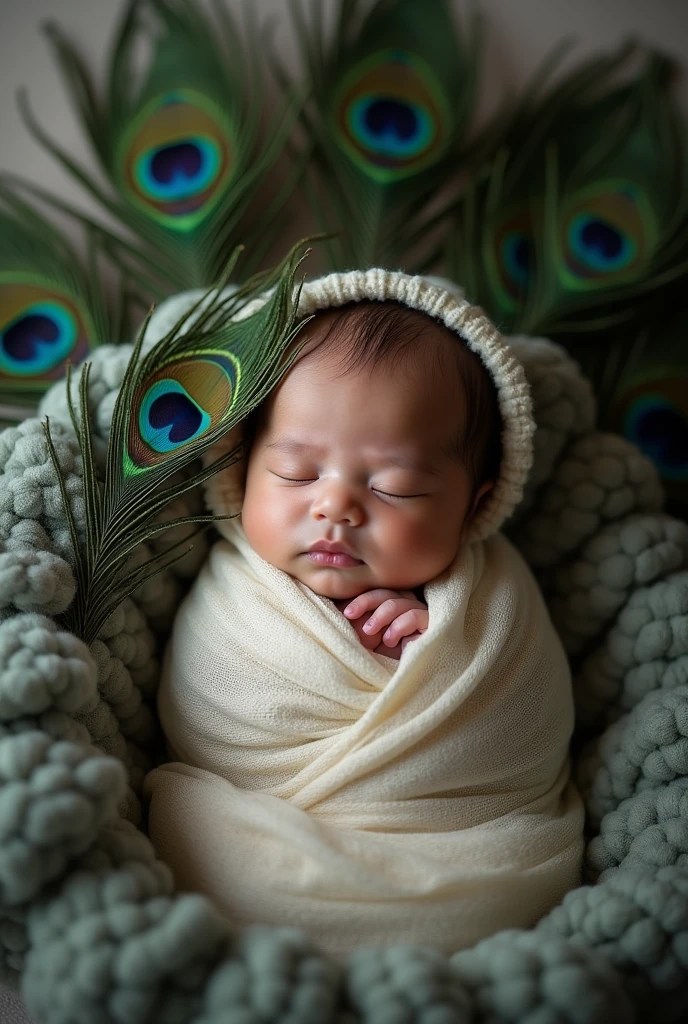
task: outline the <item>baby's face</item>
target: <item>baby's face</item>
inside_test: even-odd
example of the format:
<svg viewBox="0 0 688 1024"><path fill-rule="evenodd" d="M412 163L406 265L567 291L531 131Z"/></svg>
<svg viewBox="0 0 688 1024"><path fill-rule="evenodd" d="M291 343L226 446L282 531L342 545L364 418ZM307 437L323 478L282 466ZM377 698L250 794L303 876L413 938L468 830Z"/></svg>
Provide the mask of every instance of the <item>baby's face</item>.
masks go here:
<svg viewBox="0 0 688 1024"><path fill-rule="evenodd" d="M488 485L471 500L471 482L463 465L447 451L463 422L462 395L456 367L444 344L432 358L411 357L394 370L387 364L344 376L335 353L317 350L301 358L269 398L248 458L242 525L251 546L265 560L301 581L316 593L334 600L353 597L374 588L414 589L440 574L454 559L473 508ZM350 557L320 555L309 550L323 541L341 544Z"/></svg>

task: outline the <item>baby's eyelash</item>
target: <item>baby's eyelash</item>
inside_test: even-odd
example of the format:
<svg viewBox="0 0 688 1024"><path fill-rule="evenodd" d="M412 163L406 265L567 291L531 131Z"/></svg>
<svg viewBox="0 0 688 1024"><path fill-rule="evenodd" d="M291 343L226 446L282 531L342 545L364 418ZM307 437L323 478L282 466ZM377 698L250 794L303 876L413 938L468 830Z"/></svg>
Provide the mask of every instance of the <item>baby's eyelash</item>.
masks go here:
<svg viewBox="0 0 688 1024"><path fill-rule="evenodd" d="M401 500L425 496L423 494L403 495L392 494L392 493L382 491L378 489L373 489L374 493L381 494L385 496ZM312 482L312 478L302 479L297 479L284 477L278 474L273 474L287 482L300 483L305 483Z"/></svg>
<svg viewBox="0 0 688 1024"><path fill-rule="evenodd" d="M384 492L379 490L373 489L375 493L382 494L386 496L398 499L415 498L423 496L422 494L404 495L400 495L392 494L388 492Z"/></svg>

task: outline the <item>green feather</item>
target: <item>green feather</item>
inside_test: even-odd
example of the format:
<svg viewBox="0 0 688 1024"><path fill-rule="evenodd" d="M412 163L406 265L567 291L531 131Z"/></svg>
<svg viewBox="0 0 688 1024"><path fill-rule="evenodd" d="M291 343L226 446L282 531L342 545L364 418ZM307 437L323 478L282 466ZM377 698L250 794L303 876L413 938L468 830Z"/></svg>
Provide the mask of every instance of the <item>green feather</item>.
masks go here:
<svg viewBox="0 0 688 1024"><path fill-rule="evenodd" d="M609 356L599 360L597 380L601 427L621 433L640 448L653 462L663 482L672 512L684 519L688 516L688 304L686 297L688 278L687 273L669 293L666 309L657 312L651 323L640 332L630 347L627 338L620 338L608 347ZM592 363L592 352L585 352Z"/></svg>
<svg viewBox="0 0 688 1024"><path fill-rule="evenodd" d="M458 31L447 0L380 0L362 17L360 0L340 0L336 30L328 43L317 3L309 25L297 0L292 0L291 8L313 97L303 119L312 146L316 174L310 179L307 197L324 230L337 232L338 239L328 247L330 264L337 269L375 265L400 266L409 258L409 251L424 236L427 204L455 172L466 145L466 135L475 102L478 64L481 52L481 22L474 14L464 38Z"/></svg>
<svg viewBox="0 0 688 1024"><path fill-rule="evenodd" d="M247 20L249 60L232 17L219 4L216 25L191 0L129 0L112 50L104 101L100 101L86 66L55 24L47 24L46 31L75 107L111 188L105 189L44 132L29 110L26 96L20 94L20 108L29 130L115 219L141 240L136 247L105 226L112 256L135 271L147 290L158 295L214 282L235 246L239 230L254 252L261 253L275 230L275 221L295 180L292 174L247 233L243 220L251 202L280 153L297 112L293 95L266 131L267 144L259 144L263 101L257 27L249 9ZM143 42L151 51L142 75L136 60ZM145 22L143 14L151 14L154 26Z"/></svg>
<svg viewBox="0 0 688 1024"><path fill-rule="evenodd" d="M52 460L61 482L64 506L72 537L77 588L75 600L63 618L65 626L89 643L96 636L109 614L142 583L187 552L174 553L178 545L131 569L130 557L135 547L166 529L188 523L208 524L221 516L192 516L161 523L158 516L179 496L237 460L240 449L234 449L202 469L196 460L264 400L293 362L300 350L291 344L301 325L296 323L299 289L294 287L295 274L302 259L303 242L298 244L275 270L257 274L228 297L221 293L238 260L238 249L219 283L141 359L140 354L148 320L142 327L115 404L103 480L98 479L88 412L88 364L81 370L79 410L70 410L84 465L85 536L80 536L70 508L47 422L45 428ZM259 309L250 312L246 306L269 289L273 289Z"/></svg>
<svg viewBox="0 0 688 1024"><path fill-rule="evenodd" d="M658 54L649 54L643 72L629 83L611 88L609 79L633 53L633 47L625 44L615 55L589 62L568 76L538 104L532 93L513 118L505 145L460 202L447 246L445 272L466 283L469 296L484 306L505 331L556 336L600 330L621 321L632 322L642 316L644 295L659 289L684 271L688 254L688 197L684 191L688 165L684 128L668 96L670 63Z"/></svg>
<svg viewBox="0 0 688 1024"><path fill-rule="evenodd" d="M64 375L67 360L82 361L96 345L124 340L128 329L126 311L128 293L125 281L120 279L117 309L109 308L103 289L97 239L91 234L87 259L82 262L71 245L58 230L21 197L8 181L0 180L0 404L0 416L7 420L24 418L48 388Z"/></svg>

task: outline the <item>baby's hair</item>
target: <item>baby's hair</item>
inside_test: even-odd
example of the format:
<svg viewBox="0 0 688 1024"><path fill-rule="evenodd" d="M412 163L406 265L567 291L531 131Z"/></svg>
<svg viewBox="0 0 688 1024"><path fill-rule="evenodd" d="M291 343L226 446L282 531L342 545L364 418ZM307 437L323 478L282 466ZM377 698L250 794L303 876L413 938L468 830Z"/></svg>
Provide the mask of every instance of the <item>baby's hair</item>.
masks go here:
<svg viewBox="0 0 688 1024"><path fill-rule="evenodd" d="M465 409L464 421L455 438L451 439L448 455L464 463L475 493L484 482L497 480L502 454L501 432L503 426L495 388L489 373L480 360L454 332L427 314L410 308L394 300L353 302L318 312L296 337L300 343L306 333L315 340L315 346L307 345L307 354L325 347L329 350L340 346L341 376L364 369L389 364L395 367L406 357L406 365L412 361L408 357L418 356L420 346L425 344L427 357L433 353L439 372L444 370L438 345L426 345L428 328L432 325L443 333L453 352L462 389ZM247 451L250 447L262 414L260 408L245 422L244 439Z"/></svg>

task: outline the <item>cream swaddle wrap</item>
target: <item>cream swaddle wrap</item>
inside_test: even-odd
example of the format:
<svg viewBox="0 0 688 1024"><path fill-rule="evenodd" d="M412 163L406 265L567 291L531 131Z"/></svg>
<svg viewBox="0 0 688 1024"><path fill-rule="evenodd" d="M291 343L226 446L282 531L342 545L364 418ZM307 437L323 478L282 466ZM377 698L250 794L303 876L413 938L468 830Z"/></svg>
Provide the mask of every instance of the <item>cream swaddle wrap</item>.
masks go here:
<svg viewBox="0 0 688 1024"><path fill-rule="evenodd" d="M336 606L258 556L248 543L238 519L223 523L224 541L217 543L178 615L163 674L159 703L161 720L176 762L161 766L148 777L149 832L158 852L172 868L178 887L206 892L234 924L263 923L303 927L322 948L341 957L361 944L426 943L449 953L503 928L533 924L579 882L583 813L580 797L569 780L568 746L574 722L569 669L536 583L518 552L501 534L463 546L451 567L424 587L430 628L395 661L369 652Z"/></svg>

